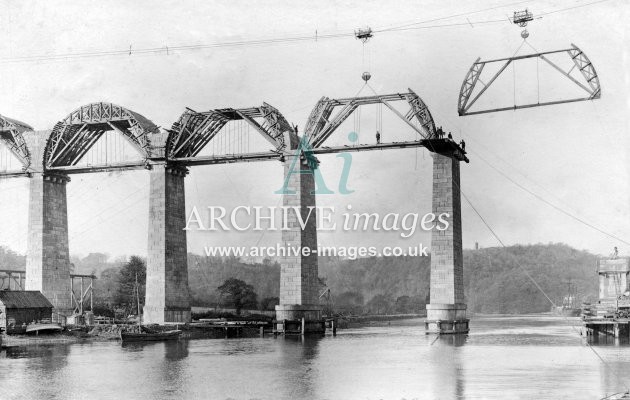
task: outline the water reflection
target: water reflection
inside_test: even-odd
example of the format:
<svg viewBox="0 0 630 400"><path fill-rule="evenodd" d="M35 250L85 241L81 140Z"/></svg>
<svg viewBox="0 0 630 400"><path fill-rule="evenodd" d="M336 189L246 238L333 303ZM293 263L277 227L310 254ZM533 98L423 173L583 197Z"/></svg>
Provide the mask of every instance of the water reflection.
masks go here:
<svg viewBox="0 0 630 400"><path fill-rule="evenodd" d="M122 345L118 342L100 342L61 346L44 346L5 349L0 354L0 399L44 398L49 399L109 398L150 399L272 399L276 400L311 399L434 399L478 398L489 399L520 398L600 398L623 389L630 374L630 353L628 346L602 336L594 348L612 368L604 367L601 361L565 321L542 316L514 317L478 318L470 335L425 335L422 320L405 321L387 326L370 326L339 331L337 337L301 337L210 339Z"/></svg>
<svg viewBox="0 0 630 400"><path fill-rule="evenodd" d="M456 399L463 398L465 393L465 388L464 369L461 358L461 354L462 346L466 343L468 335L459 334L461 335L439 335L430 347L429 354L429 358L432 369L432 398L441 399Z"/></svg>
<svg viewBox="0 0 630 400"><path fill-rule="evenodd" d="M284 384L279 387L280 393L280 398L308 399L316 397L316 392L318 376L318 369L314 362L318 355L318 347L322 337L318 335L312 336L294 336L278 337L277 339L280 343L280 351L279 366L284 373Z"/></svg>
<svg viewBox="0 0 630 400"><path fill-rule="evenodd" d="M33 375L37 377L36 385L29 388L32 398L59 399L59 388L64 386L65 379L63 375L58 373L66 368L71 358L71 345L40 345L26 347L13 347L7 348L5 354L10 363L10 368L1 369L0 374L3 380L2 387L3 393L8 394L10 398L26 398L21 395L23 389L23 377Z"/></svg>
<svg viewBox="0 0 630 400"><path fill-rule="evenodd" d="M629 345L630 341L628 337L615 337L612 335L608 335L602 334L598 335L587 336L588 344L599 346L616 346Z"/></svg>
<svg viewBox="0 0 630 400"><path fill-rule="evenodd" d="M6 348L5 353L7 358L18 359L16 358L37 359L45 359L49 361L58 358L65 361L65 356L69 355L71 350L71 345L58 345L39 345L24 347L10 347Z"/></svg>
<svg viewBox="0 0 630 400"><path fill-rule="evenodd" d="M440 335L437 337L437 341L444 345L450 345L455 347L459 347L465 345L467 342L468 338L468 334L459 334L455 335Z"/></svg>
<svg viewBox="0 0 630 400"><path fill-rule="evenodd" d="M165 359L172 361L180 361L188 357L189 353L189 341L185 340L181 340L177 341L171 341L165 343Z"/></svg>
<svg viewBox="0 0 630 400"><path fill-rule="evenodd" d="M178 395L176 397L182 397L177 394L182 394L190 383L187 378L187 372L186 374L187 365L184 361L188 356L188 351L189 341L184 340L182 341L169 341L163 343L164 351L164 355L159 367L159 373L155 375L161 380L160 385L164 388L163 393Z"/></svg>
<svg viewBox="0 0 630 400"><path fill-rule="evenodd" d="M156 342L139 342L123 343L121 346L123 353L133 354L141 357L149 362L146 369L144 370L143 383L154 390L156 394L162 393L169 396L178 396L185 392L188 382L186 370L188 366L184 361L189 355L189 348L190 342L186 340L174 340L176 341Z"/></svg>

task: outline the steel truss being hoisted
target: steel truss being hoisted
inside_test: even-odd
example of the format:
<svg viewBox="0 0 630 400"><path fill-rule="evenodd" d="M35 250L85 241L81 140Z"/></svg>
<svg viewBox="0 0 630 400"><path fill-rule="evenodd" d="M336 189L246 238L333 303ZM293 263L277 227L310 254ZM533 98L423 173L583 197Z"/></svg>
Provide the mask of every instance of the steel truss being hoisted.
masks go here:
<svg viewBox="0 0 630 400"><path fill-rule="evenodd" d="M458 105L458 114L462 116L542 106L573 102L597 99L601 98L601 89L598 76L590 60L578 47L572 44L570 49L558 50L484 61L478 58L469 70L461 86ZM514 104L513 106L479 110L471 110L471 108L493 83L505 70L509 65L517 61L531 58L539 58L547 63L586 92L588 96L553 101L541 102L518 105ZM565 53L570 57L574 64L567 72L545 56L548 54ZM488 64L504 62L498 71L485 84L480 78L484 67ZM586 83L581 82L571 74L574 69L578 69ZM478 83L482 85L481 89L475 91Z"/></svg>

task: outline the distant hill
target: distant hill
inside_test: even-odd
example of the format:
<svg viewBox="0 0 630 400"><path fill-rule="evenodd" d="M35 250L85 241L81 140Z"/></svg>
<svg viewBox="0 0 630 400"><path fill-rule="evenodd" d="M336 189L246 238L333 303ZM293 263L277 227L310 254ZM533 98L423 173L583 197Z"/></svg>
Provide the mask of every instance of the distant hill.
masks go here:
<svg viewBox="0 0 630 400"><path fill-rule="evenodd" d="M596 256L585 251L580 251L563 244L516 245L505 248L492 248L464 251L465 294L470 312L482 313L526 313L550 311L550 303L528 278L519 266L526 270L554 302L561 302L568 289L569 282L576 287L580 299L597 299L598 282L596 272ZM429 292L430 257L399 257L375 258L352 260L321 259L320 264L320 276L324 277L333 294L339 296L345 293L360 293L366 302L378 295L384 295L394 305L397 298L403 295L427 300Z"/></svg>
<svg viewBox="0 0 630 400"><path fill-rule="evenodd" d="M595 301L598 296L598 277L596 271L597 256L585 251L576 250L564 244L538 244L526 246L518 245L503 248L491 248L465 251L464 255L466 295L469 309L474 312L491 313L523 313L549 311L550 303L527 277L519 265L523 267L556 304L561 303L568 290L569 281L577 290L579 301L588 300Z"/></svg>
<svg viewBox="0 0 630 400"><path fill-rule="evenodd" d="M533 284L519 266L525 269L555 303L561 302L568 289L569 282L576 287L580 300L597 298L598 282L596 272L597 256L585 251L576 250L564 244L537 244L533 245L516 245L505 248L500 247L464 251L465 294L469 311L476 313L528 313L549 311L550 303ZM336 307L351 307L354 312L417 312L423 310L429 293L430 257L374 257L355 260L320 257L319 275L330 289ZM280 265L271 259L253 265L237 258L207 257L190 253L188 257L190 290L194 305L213 306L219 302L216 288L231 276L253 285L259 300L279 296ZM96 283L96 291L102 290L99 297L107 300L114 289L117 272L124 259L109 261L106 254L93 253L83 258L71 257L77 273L95 273L99 278ZM0 246L0 269L24 269L25 257Z"/></svg>

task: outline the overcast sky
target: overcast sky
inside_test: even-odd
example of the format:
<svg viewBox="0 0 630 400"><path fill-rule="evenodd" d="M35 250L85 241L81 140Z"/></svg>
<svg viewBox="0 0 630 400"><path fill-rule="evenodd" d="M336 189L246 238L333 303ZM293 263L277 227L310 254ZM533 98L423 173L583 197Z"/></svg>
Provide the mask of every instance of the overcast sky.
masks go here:
<svg viewBox="0 0 630 400"><path fill-rule="evenodd" d="M630 5L623 0L614 0L549 14L529 24L529 43L539 51L563 49L574 43L588 55L600 77L603 97L599 100L464 117L457 116L457 101L462 80L477 56L483 60L511 56L521 44L520 29L506 21L514 10L527 7L537 15L584 4L592 1L397 1L321 1L223 2L165 1L0 2L0 114L27 122L37 129L48 129L78 106L99 101L113 102L145 115L159 126L169 127L187 106L200 111L214 108L259 106L264 100L279 109L289 121L302 127L319 97L351 97L362 87L361 72L368 68L373 77L370 83L378 93L404 92L411 87L428 105L437 124L466 140L471 163L462 165L461 186L466 195L506 244L564 242L577 248L608 254L614 245L629 254L630 247L576 221L530 195L498 173L492 166L553 204L630 243L630 217L628 153L630 74L628 25ZM113 255L146 254L148 207L148 175L147 171L72 176L68 191L71 254L103 252ZM431 209L431 156L425 149L354 153L349 185L352 195L319 196L318 204L344 211L347 204L362 212L428 213ZM279 162L194 167L186 180L187 207L277 206L283 171ZM77 58L58 61L7 62L19 57L82 52L217 43L306 35L347 33L365 25L377 29L411 24L435 19L440 20L408 26L416 29L377 33L367 45L365 62L361 43L352 37L171 52L164 54ZM571 83L553 70L534 62L507 71L507 79L488 95L489 102L509 106L539 95L543 98L570 94ZM26 249L28 185L27 179L0 180L0 244L24 253ZM188 251L201 253L204 245L273 244L279 240L279 232L215 233L195 232L188 235ZM430 236L420 233L402 240L397 232L377 233L321 233L320 242L327 245L391 245L429 243ZM498 245L466 201L462 199L464 247ZM334 188L342 160L331 155L320 157L323 174ZM362 110L361 142L372 140L376 128L373 110ZM414 137L394 124L384 117L383 141ZM348 125L333 140L343 144ZM518 54L534 51L525 45Z"/></svg>

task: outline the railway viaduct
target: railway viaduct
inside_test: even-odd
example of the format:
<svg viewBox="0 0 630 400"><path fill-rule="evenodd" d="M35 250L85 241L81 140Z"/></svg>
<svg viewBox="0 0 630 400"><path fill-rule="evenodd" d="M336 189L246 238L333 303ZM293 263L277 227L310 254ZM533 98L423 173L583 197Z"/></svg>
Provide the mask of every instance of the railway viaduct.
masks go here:
<svg viewBox="0 0 630 400"><path fill-rule="evenodd" d="M283 195L283 206L298 206L304 219L316 201L313 172L318 166L317 154L416 147L426 147L433 154L433 213L450 213L451 218L448 230L432 232L430 302L427 306L427 332L460 333L469 331L463 287L463 272L459 162L468 161L462 148L450 139L445 139L436 128L427 106L412 90L403 93L338 99L322 98L313 108L301 137L276 108L266 103L256 107L236 109L230 108L199 112L187 109L169 129L161 129L141 114L110 103L99 102L80 107L58 122L52 130L34 131L28 124L0 116L0 140L21 164L21 169L0 172L0 178L28 177L30 187L26 273L26 290L40 290L53 304L57 314L66 315L72 313L66 188L73 174L146 168L150 186L146 297L144 323L183 323L191 321L188 279L184 180L190 168L199 165L274 160L283 162L288 191ZM321 332L321 309L318 303L318 262L316 252L307 256L281 258L280 304L276 308L277 320L305 320L307 332ZM368 104L382 104L408 125L417 138L411 141L347 146L325 146L326 141L357 108ZM216 138L223 128L234 121L245 122L271 145L272 150L257 152L231 152L222 155L204 156L200 152ZM140 161L102 161L89 165L79 162L104 134L111 131L118 132L140 155ZM311 217L303 230L294 215L286 222L290 229L282 232L282 245L317 248L316 219ZM407 104L410 110L404 114L391 105L395 102ZM300 169L299 175L289 170L295 160Z"/></svg>

